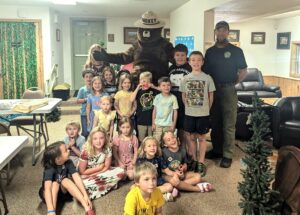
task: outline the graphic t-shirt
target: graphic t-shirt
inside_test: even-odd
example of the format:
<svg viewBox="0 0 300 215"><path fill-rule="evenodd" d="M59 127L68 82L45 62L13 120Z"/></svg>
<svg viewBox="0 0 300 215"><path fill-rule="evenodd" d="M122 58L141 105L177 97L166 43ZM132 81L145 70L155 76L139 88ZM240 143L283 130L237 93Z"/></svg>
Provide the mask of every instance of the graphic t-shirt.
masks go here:
<svg viewBox="0 0 300 215"><path fill-rule="evenodd" d="M169 69L169 76L171 81L172 87L172 91L178 91L180 84L184 77L190 73L191 73L192 69L189 63L185 63L185 64L177 66L176 64L171 65L171 67Z"/></svg>
<svg viewBox="0 0 300 215"><path fill-rule="evenodd" d="M70 175L71 175L77 172L75 167L72 161L71 160L67 160L63 165L59 165L54 167L46 168L45 169L43 175L43 181L57 181L55 182L61 183L62 180Z"/></svg>
<svg viewBox="0 0 300 215"><path fill-rule="evenodd" d="M146 157L140 157L138 158L136 163L138 164L142 163L146 161L151 163L156 167L157 171L158 178L162 177L163 172L162 171L162 170L167 168L167 164L163 158L164 157L159 156L155 156L155 157L151 159L147 159Z"/></svg>
<svg viewBox="0 0 300 215"><path fill-rule="evenodd" d="M167 164L169 169L174 171L178 169L180 165L187 163L187 154L185 149L181 147L180 147L178 151L177 152L173 152L171 151L167 148L163 148L162 153L163 153L163 157Z"/></svg>
<svg viewBox="0 0 300 215"><path fill-rule="evenodd" d="M155 215L156 209L161 208L164 204L165 202L162 194L159 188L156 187L152 193L150 199L147 201L145 201L141 193L141 192L140 188L136 186L136 187L132 188L126 197L124 209L124 214L133 215Z"/></svg>
<svg viewBox="0 0 300 215"><path fill-rule="evenodd" d="M150 88L146 90L141 89L139 90L136 97L137 105L136 115L137 117L137 124L140 125L152 125L152 120L153 102L155 97L159 92L159 91L152 88Z"/></svg>
<svg viewBox="0 0 300 215"><path fill-rule="evenodd" d="M203 72L198 73L200 74L189 73L191 74L185 76L182 82L179 90L184 93L186 93L185 115L197 117L204 116L208 116L209 114L209 106L208 93L211 92L215 91L215 86L213 81L211 77Z"/></svg>

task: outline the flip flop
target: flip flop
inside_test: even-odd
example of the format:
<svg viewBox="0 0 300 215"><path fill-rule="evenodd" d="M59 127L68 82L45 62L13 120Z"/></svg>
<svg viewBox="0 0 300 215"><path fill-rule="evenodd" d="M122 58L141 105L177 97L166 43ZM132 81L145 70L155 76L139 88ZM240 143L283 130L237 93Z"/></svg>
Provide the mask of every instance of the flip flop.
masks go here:
<svg viewBox="0 0 300 215"><path fill-rule="evenodd" d="M206 182L201 182L203 183L198 183L197 185L199 188L201 193L208 192L210 192L212 189L212 185L210 183Z"/></svg>

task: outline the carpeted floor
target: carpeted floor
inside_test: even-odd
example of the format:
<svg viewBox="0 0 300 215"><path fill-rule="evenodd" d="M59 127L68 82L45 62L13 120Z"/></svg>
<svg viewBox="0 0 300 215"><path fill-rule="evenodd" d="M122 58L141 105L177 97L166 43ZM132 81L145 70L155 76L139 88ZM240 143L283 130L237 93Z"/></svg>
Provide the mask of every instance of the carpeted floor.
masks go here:
<svg viewBox="0 0 300 215"><path fill-rule="evenodd" d="M241 181L240 168L242 167L241 160L243 154L240 149L236 147L235 154L233 161L232 167L228 169L219 168L218 163L207 159L208 172L207 175L203 180L207 181L213 184L215 191L208 193L193 193L181 192L180 196L175 202L167 203L163 208L163 213L169 215L198 215L202 214L209 215L229 215L242 214L238 204L240 200L240 196L237 190L238 181ZM13 177L11 183L7 186L5 186L6 194L10 215L30 214L34 215L39 214L46 214L46 206L40 200L38 196L38 190L41 186L42 174L43 171L40 163L41 157L35 167L31 165L31 157L32 147L29 145L21 151L19 156L23 161L25 167L16 166L12 169ZM123 214L124 200L127 193L130 187L131 183L120 185L119 189L113 191L101 198L93 201L97 215L110 215ZM65 135L65 124L70 121L80 121L79 115L62 115L61 121L53 123L48 123L48 127L50 136L50 143L62 139ZM70 214L75 215L84 213L80 205L73 201L64 205L61 214L65 215ZM236 141L241 145L246 143ZM12 129L13 135L17 132ZM212 147L208 144L208 149Z"/></svg>

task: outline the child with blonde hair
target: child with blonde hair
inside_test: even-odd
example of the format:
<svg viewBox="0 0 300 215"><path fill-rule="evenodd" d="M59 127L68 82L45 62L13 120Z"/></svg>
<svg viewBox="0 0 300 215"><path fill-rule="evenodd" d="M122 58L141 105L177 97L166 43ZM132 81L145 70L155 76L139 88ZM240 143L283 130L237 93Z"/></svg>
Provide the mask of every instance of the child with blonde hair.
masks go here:
<svg viewBox="0 0 300 215"><path fill-rule="evenodd" d="M73 163L69 158L69 153L64 142L60 141L54 143L46 148L44 153L42 163L44 168L43 177L43 182L42 186L39 191L39 196L47 206L47 214L52 215L58 214L56 210L57 202L63 201L71 196L75 197L81 204L84 208L85 212L85 215L95 215L93 207L82 181ZM72 179L69 178L70 175Z"/></svg>
<svg viewBox="0 0 300 215"><path fill-rule="evenodd" d="M172 171L163 177L165 180L170 183L179 190L199 192L207 192L211 191L212 187L211 183L203 182L201 184L201 177L199 173L192 172L187 170L187 159L186 155L187 155L186 151L183 147L179 147L179 143L173 132L168 131L163 134L162 139L165 146L162 151L164 160L167 162L167 167Z"/></svg>
<svg viewBox="0 0 300 215"><path fill-rule="evenodd" d="M133 127L132 122L128 117L125 117L121 118L118 124L119 129L118 130L118 135L114 137L113 142L113 153L117 166L123 167L125 169L127 177L131 180L133 179L133 168L136 162L138 154L138 141L137 137L133 134Z"/></svg>
<svg viewBox="0 0 300 215"><path fill-rule="evenodd" d="M178 190L173 188L172 184L165 181L163 177L163 173L168 175L173 173L172 172L167 166L167 164L163 158L162 155L161 149L159 143L156 138L152 137L153 136L148 136L143 140L141 145L140 146L138 152L138 154L137 165L146 161L152 163L157 169L157 183L158 187L164 195L165 200L168 201L173 201L176 196L177 198L178 192Z"/></svg>
<svg viewBox="0 0 300 215"><path fill-rule="evenodd" d="M101 61L96 61L93 56L94 51L99 51L103 48L98 44L94 44L92 45L91 45L88 51L88 56L86 62L84 66L84 69L88 69L89 68L94 70L96 76L102 76L103 69L107 66L109 66L109 63Z"/></svg>
<svg viewBox="0 0 300 215"><path fill-rule="evenodd" d="M109 137L109 142L113 141L112 140L114 127L114 120L116 116L116 111L112 111L111 109L112 105L112 98L109 96L102 96L100 100L100 105L101 109L97 111L95 111L95 114L93 127L103 127L107 133Z"/></svg>
<svg viewBox="0 0 300 215"><path fill-rule="evenodd" d="M119 84L118 88L119 90L116 94L114 98L115 98L115 101L114 106L120 118L125 117L131 118L134 114L136 110L136 100L132 101L130 99L133 93L132 88L132 82L130 76L131 75L124 73L126 74L121 75L119 80Z"/></svg>
<svg viewBox="0 0 300 215"><path fill-rule="evenodd" d="M118 182L124 177L125 173L123 168L119 167L111 167L112 157L112 153L111 149L109 145L108 138L105 130L101 127L95 127L91 132L85 145L80 157L79 166L79 171L83 180L83 182L88 193L90 198L93 199L99 198L107 193L112 189L117 188Z"/></svg>
<svg viewBox="0 0 300 215"><path fill-rule="evenodd" d="M66 130L67 135L64 139L64 143L65 143L67 148L70 152L70 156L69 157L73 162L75 166L76 167L77 167L81 151L83 146L85 142L85 137L79 134L81 128L79 123L77 122L69 122L66 126L65 130Z"/></svg>
<svg viewBox="0 0 300 215"><path fill-rule="evenodd" d="M132 102L137 101L136 117L138 134L138 138L141 143L146 136L151 136L152 134L152 117L153 105L153 101L155 97L159 92L157 88L152 84L152 73L148 71L144 72L142 72L139 77L139 83L135 90L131 96L130 101Z"/></svg>
<svg viewBox="0 0 300 215"><path fill-rule="evenodd" d="M98 76L97 76L92 79L92 94L90 94L87 98L87 103L86 110L87 118L88 132L90 132L93 127L94 117L94 111L100 109L100 101L101 97L109 95L105 92L104 91L104 87L102 79Z"/></svg>
<svg viewBox="0 0 300 215"><path fill-rule="evenodd" d="M157 177L157 173L156 168L152 163L148 162L143 162L135 167L134 172L134 179L135 185L126 196L125 204L124 209L124 215L137 215L141 214L154 215L162 215L162 207L165 203L161 192L157 187L156 181Z"/></svg>

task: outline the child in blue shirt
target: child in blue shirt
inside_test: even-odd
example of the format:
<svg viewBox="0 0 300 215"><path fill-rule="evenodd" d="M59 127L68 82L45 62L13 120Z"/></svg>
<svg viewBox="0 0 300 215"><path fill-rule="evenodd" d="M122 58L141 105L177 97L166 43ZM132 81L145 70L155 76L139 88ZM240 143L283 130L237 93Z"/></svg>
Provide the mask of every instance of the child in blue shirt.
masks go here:
<svg viewBox="0 0 300 215"><path fill-rule="evenodd" d="M77 97L77 103L80 104L81 104L80 113L81 118L82 136L84 136L86 138L88 137L87 124L86 108L87 98L92 92L91 87L91 83L92 79L94 76L94 71L91 69L87 69L82 72L82 76L84 80L85 84L85 86L81 87L78 92Z"/></svg>

